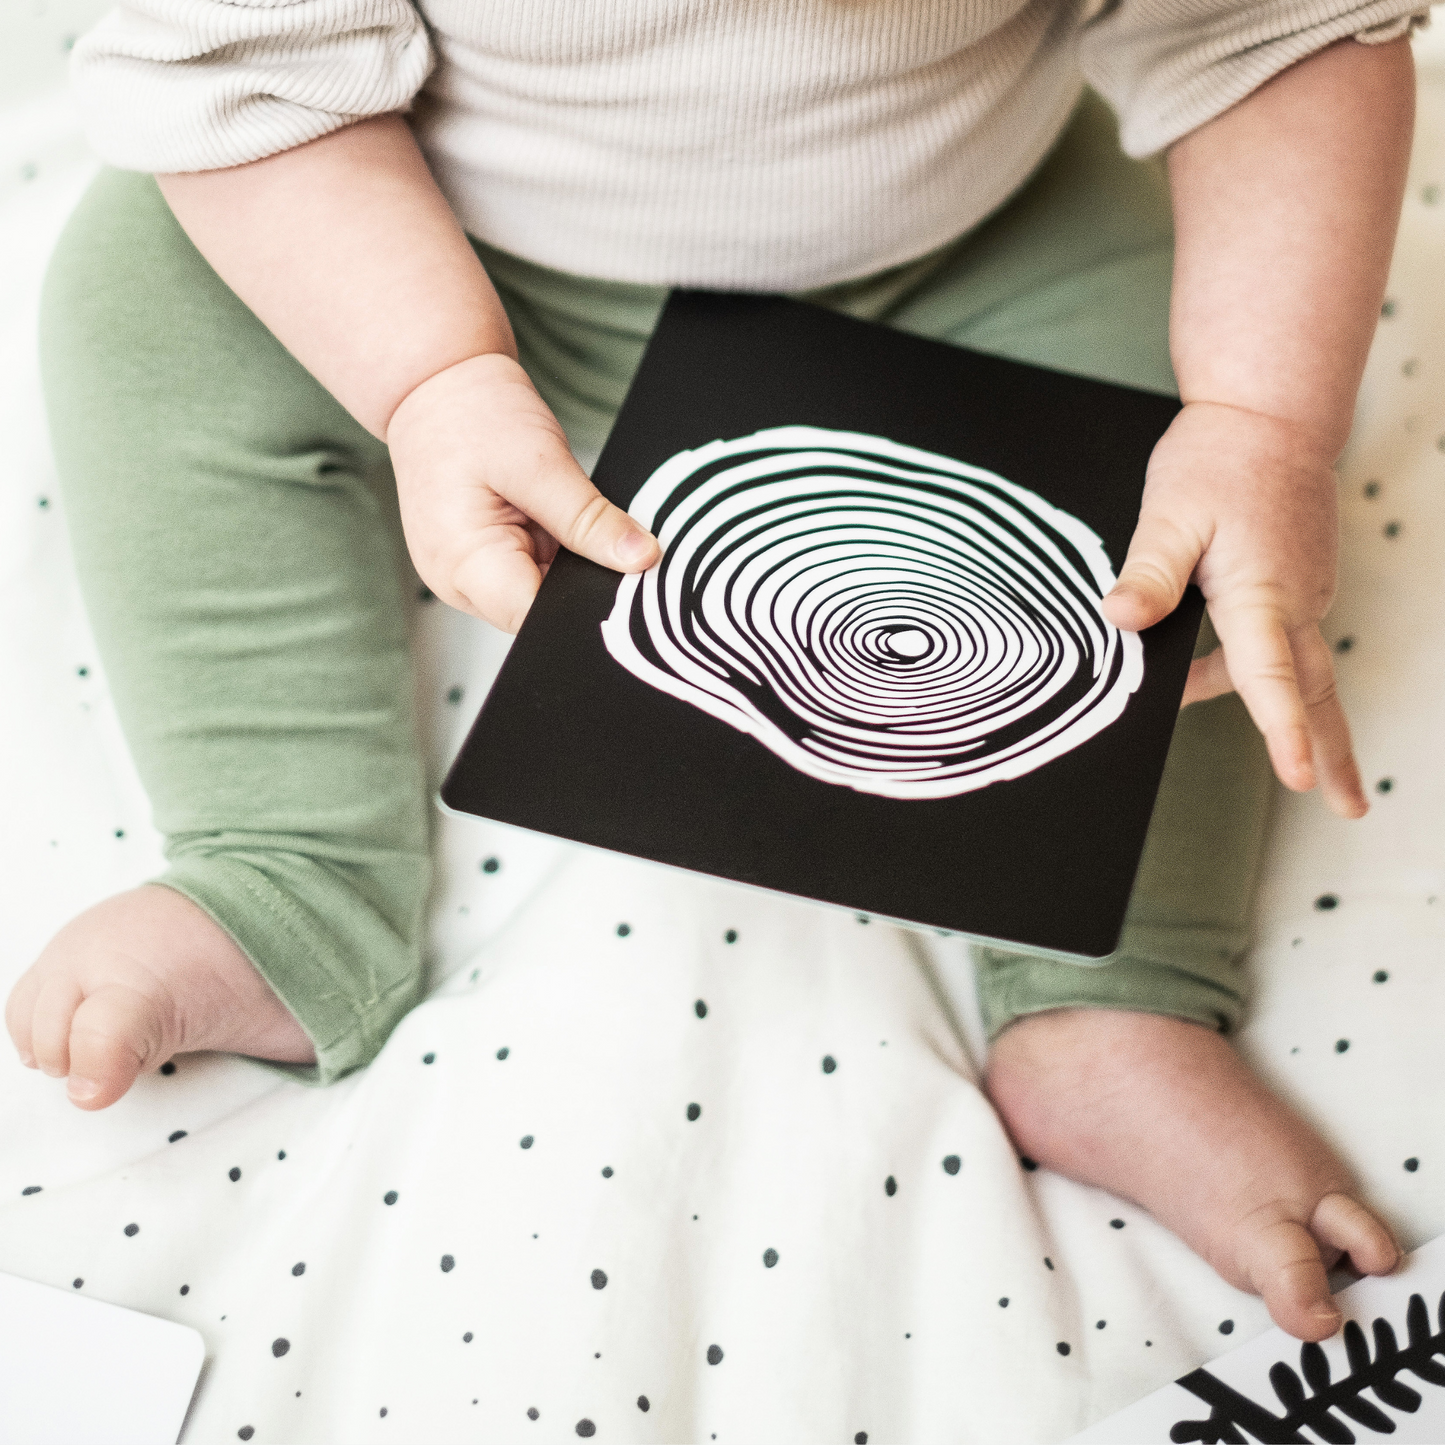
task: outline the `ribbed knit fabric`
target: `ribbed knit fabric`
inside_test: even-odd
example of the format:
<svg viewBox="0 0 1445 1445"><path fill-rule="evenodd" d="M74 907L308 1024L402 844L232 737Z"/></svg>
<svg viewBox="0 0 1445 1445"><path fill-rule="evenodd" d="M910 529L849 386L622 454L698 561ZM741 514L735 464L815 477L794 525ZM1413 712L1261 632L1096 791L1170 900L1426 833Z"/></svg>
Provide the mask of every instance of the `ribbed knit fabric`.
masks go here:
<svg viewBox="0 0 1445 1445"><path fill-rule="evenodd" d="M415 130L443 190L467 230L502 250L557 269L618 281L792 291L853 279L917 257L969 229L1013 193L1058 136L1086 78L1120 111L1126 150L1146 156L1221 112L1281 69L1342 36L1382 40L1406 31L1422 0L1115 0L1087 19L1078 0L428 0L415 8L404 0L127 0L75 46L75 75L93 146L117 167L156 172L221 168L285 150L366 116L413 106Z"/></svg>

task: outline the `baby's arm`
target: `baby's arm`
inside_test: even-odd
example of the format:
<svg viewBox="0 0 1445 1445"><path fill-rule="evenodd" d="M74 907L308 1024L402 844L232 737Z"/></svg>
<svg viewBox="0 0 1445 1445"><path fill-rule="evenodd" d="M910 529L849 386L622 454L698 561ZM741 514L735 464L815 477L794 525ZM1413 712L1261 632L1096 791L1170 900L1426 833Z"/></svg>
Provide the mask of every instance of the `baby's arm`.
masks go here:
<svg viewBox="0 0 1445 1445"><path fill-rule="evenodd" d="M1186 703L1236 688L1266 739L1275 770L1286 785L1301 792L1319 783L1331 808L1354 818L1367 810L1326 643L1317 627L1334 595L1336 550L1335 462L1349 434L1354 401L1380 307L1403 193L1413 119L1414 77L1407 41L1369 47L1347 39L1286 70L1227 112L1178 141L1168 154L1178 236L1170 340L1184 408L1153 454L1139 523L1120 580L1104 607L1117 626L1146 628L1173 609L1192 574L1204 591L1222 648L1193 666Z"/></svg>
<svg viewBox="0 0 1445 1445"><path fill-rule="evenodd" d="M404 120L391 114L357 123L308 144L241 167L158 177L163 193L184 229L215 270L280 340L365 427L390 445L409 548L422 579L443 600L515 632L559 542L600 563L626 571L642 570L656 558L656 542L596 491L572 457L560 427L518 364L511 329L491 282L435 184Z"/></svg>

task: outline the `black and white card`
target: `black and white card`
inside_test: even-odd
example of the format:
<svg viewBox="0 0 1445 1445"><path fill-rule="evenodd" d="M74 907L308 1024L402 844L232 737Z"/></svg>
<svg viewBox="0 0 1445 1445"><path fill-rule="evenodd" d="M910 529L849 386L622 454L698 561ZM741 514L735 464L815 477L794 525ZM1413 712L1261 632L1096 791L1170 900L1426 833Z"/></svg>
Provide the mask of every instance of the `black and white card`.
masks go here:
<svg viewBox="0 0 1445 1445"><path fill-rule="evenodd" d="M1090 958L1116 947L1201 617L1203 600L1192 589L1174 615L1142 635L1118 632L1099 610L1128 549L1150 452L1179 407L1169 398L985 356L781 298L676 292L668 303L593 476L598 488L659 536L664 557L650 572L625 578L566 552L559 555L441 792L447 807L651 860L915 924Z"/></svg>

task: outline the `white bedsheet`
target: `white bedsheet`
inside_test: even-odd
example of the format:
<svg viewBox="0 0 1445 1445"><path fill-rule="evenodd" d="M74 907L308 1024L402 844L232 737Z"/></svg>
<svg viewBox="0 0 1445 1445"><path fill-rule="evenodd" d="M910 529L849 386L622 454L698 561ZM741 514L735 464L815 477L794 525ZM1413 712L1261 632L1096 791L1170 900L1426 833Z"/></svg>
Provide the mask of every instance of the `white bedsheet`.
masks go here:
<svg viewBox="0 0 1445 1445"><path fill-rule="evenodd" d="M192 1055L100 1115L82 1114L0 1047L0 1269L196 1326L209 1352L185 1441L327 1442L599 1439L617 1441L1055 1441L1200 1362L1266 1326L1267 1316L1130 1205L1019 1164L974 1080L981 1055L962 947L464 819L440 818L432 956L439 991L404 1022L373 1067L327 1091L306 1090L239 1059ZM1445 1231L1445 1078L1438 1064L1445 1007L1445 595L1445 35L1421 41L1421 126L1392 283L1342 481L1345 557L1341 598L1328 624L1375 807L1362 824L1333 821L1316 798L1282 800L1261 908L1257 1003L1242 1046L1337 1142L1410 1246ZM46 251L90 170L59 86L59 39L82 3L26 21L28 97L0 111L0 687L0 989L6 990L51 932L80 907L156 872L160 848L111 710L72 574L33 364L35 306ZM419 614L423 706L439 774L503 651L496 633L435 606Z"/></svg>

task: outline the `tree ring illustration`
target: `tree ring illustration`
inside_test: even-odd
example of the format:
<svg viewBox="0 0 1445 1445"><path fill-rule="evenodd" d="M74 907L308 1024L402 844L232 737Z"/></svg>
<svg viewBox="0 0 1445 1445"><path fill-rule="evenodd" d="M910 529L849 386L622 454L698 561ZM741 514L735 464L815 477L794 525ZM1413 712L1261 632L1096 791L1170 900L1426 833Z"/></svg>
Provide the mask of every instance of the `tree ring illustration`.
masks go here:
<svg viewBox="0 0 1445 1445"><path fill-rule="evenodd" d="M609 654L635 677L748 734L792 767L816 779L897 800L942 799L1020 777L1080 746L1119 718L1145 673L1141 640L1110 625L1099 606L1116 579L1102 541L1084 522L1033 492L984 469L875 435L786 425L677 453L654 471L634 497L629 513L658 536L664 553L653 569L623 577L602 633Z"/></svg>

